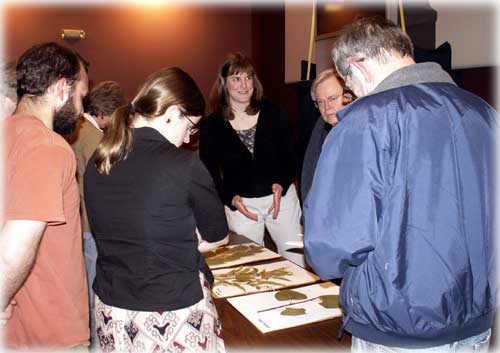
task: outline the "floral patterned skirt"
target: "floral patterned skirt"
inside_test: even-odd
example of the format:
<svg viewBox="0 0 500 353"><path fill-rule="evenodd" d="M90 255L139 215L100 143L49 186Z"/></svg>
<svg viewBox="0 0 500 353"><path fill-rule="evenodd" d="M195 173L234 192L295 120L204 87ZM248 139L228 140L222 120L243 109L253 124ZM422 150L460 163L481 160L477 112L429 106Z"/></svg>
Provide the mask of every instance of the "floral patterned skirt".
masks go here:
<svg viewBox="0 0 500 353"><path fill-rule="evenodd" d="M132 311L109 306L103 303L95 295L95 317L96 323L95 328L100 350L104 352L154 353L173 352L200 352L225 353L225 348L221 325L216 309L210 293L210 287L204 276L200 272L200 281L202 285L204 298L197 303L189 307L173 311L159 312Z"/></svg>

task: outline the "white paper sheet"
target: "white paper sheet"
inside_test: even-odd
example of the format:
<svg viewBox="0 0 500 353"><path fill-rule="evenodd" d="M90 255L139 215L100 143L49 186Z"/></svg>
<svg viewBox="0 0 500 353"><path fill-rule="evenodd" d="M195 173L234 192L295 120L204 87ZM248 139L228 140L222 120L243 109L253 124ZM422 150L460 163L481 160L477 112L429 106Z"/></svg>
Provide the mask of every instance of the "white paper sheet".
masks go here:
<svg viewBox="0 0 500 353"><path fill-rule="evenodd" d="M299 326L342 316L342 312L340 308L326 308L320 305L321 301L320 296L327 295L338 295L339 291L339 287L331 282L326 282L302 287L294 288L292 290L303 294L308 298L288 301L280 301L275 298L276 291L272 292L260 293L236 297L232 298L228 298L229 303L234 307L252 323L256 327L263 333ZM290 316L281 314L286 308L299 309L305 309L304 315Z"/></svg>

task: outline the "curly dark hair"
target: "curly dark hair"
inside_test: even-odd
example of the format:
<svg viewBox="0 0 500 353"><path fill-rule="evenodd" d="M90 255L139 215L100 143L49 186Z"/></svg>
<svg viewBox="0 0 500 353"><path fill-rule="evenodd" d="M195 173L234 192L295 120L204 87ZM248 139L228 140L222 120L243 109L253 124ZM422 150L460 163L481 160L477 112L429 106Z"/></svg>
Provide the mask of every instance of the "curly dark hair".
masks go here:
<svg viewBox="0 0 500 353"><path fill-rule="evenodd" d="M49 86L61 78L65 78L71 86L79 79L80 66L81 61L75 52L70 49L53 42L49 42L36 45L27 50L19 59L16 67L17 89L17 94L19 99L27 94L35 96L39 96L44 94Z"/></svg>
<svg viewBox="0 0 500 353"><path fill-rule="evenodd" d="M183 116L200 116L204 114L205 102L202 93L190 75L177 67L171 67L162 69L151 74L142 86L130 104L122 106L115 111L105 134L95 152L95 164L99 173L108 175L115 164L125 159L131 150L133 142L132 121L136 116L140 116L144 119L151 120L161 116L172 106L177 106Z"/></svg>

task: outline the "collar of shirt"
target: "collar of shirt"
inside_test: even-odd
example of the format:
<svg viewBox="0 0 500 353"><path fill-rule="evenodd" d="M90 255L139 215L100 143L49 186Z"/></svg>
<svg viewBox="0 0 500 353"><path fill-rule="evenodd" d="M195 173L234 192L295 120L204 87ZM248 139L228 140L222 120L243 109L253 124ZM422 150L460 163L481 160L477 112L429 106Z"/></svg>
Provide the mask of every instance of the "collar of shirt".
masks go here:
<svg viewBox="0 0 500 353"><path fill-rule="evenodd" d="M94 117L89 114L85 113L82 113L83 117L90 122L93 126L97 128L98 130L103 131L99 126Z"/></svg>

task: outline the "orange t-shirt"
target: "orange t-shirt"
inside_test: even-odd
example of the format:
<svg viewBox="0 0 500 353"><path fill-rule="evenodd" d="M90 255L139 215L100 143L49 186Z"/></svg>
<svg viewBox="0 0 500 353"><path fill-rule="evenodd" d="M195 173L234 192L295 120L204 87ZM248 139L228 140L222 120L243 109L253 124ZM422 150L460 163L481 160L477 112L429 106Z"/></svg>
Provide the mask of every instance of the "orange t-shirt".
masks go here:
<svg viewBox="0 0 500 353"><path fill-rule="evenodd" d="M79 191L75 176L76 163L73 151L63 138L49 129L37 117L26 115L15 115L5 120L4 136L6 140L5 151L6 196L5 220L36 220L48 222L41 240L34 265L26 280L15 296L17 303L13 308L13 314L6 327L5 343L7 347L19 349L32 348L67 348L86 343L89 339L88 293L82 248L81 226L79 212Z"/></svg>

